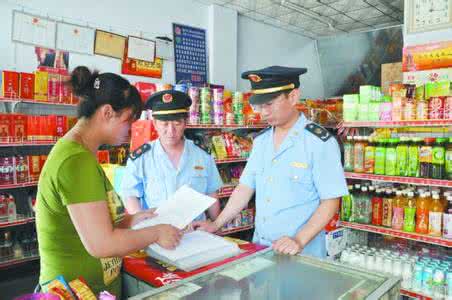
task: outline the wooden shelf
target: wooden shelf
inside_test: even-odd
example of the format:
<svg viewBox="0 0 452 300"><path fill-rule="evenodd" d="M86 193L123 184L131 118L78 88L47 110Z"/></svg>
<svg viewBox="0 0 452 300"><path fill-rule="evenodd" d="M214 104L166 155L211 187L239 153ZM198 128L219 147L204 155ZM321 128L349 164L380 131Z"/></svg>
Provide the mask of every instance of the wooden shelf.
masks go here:
<svg viewBox="0 0 452 300"><path fill-rule="evenodd" d="M40 257L38 256L29 256L31 257L26 257L18 259L9 260L9 261L0 262L0 269L2 269L15 265L17 265L33 261L39 260Z"/></svg>
<svg viewBox="0 0 452 300"><path fill-rule="evenodd" d="M11 98L0 97L0 103L16 103L33 104L37 104L55 106L61 106L75 108L79 105L77 104L57 103L52 102L48 102L38 101L31 99Z"/></svg>
<svg viewBox="0 0 452 300"><path fill-rule="evenodd" d="M383 175L365 174L361 173L345 172L345 177L349 179L355 179L377 181L388 182L409 184L418 185L430 186L447 187L452 187L452 180L432 179L412 177L389 176Z"/></svg>
<svg viewBox="0 0 452 300"><path fill-rule="evenodd" d="M12 222L5 221L5 222L0 221L0 228L4 228L17 226L35 222L35 218L33 217L27 217L29 218L24 218L18 219Z"/></svg>
<svg viewBox="0 0 452 300"><path fill-rule="evenodd" d="M36 181L37 182L32 182L22 183L14 184L0 185L0 190L10 189L23 188L28 187L32 187L37 186L38 182Z"/></svg>
<svg viewBox="0 0 452 300"><path fill-rule="evenodd" d="M355 223L351 222L340 221L340 225L343 227L369 232L381 234L410 240L431 244L447 247L449 248L452 247L452 241L441 237L437 237L421 234L415 233L411 233L384 227L372 225Z"/></svg>

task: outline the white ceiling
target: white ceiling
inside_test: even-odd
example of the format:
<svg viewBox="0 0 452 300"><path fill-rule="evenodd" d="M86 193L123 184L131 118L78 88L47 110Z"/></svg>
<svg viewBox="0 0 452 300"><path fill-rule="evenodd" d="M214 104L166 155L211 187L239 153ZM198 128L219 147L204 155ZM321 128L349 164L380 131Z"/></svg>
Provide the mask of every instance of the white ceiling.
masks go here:
<svg viewBox="0 0 452 300"><path fill-rule="evenodd" d="M403 23L403 0L198 0L206 4L214 4L230 8L236 10L240 14L261 22L309 37L316 38L352 32L369 31L384 27L399 25Z"/></svg>

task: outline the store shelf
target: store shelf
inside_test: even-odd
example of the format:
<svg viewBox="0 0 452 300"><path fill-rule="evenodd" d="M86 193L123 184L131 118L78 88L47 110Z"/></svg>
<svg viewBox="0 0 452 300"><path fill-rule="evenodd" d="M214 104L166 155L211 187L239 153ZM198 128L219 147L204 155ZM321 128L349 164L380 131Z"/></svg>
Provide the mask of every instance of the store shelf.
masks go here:
<svg viewBox="0 0 452 300"><path fill-rule="evenodd" d="M243 226L220 231L219 233L217 234L222 236L226 235L239 232L250 230L254 228L254 225L249 225L247 226Z"/></svg>
<svg viewBox="0 0 452 300"><path fill-rule="evenodd" d="M262 129L267 127L270 125L264 123L264 124L241 125L230 125L222 124L224 125L206 124L188 124L186 128L189 129Z"/></svg>
<svg viewBox="0 0 452 300"><path fill-rule="evenodd" d="M391 128L400 127L435 127L452 126L452 120L446 119L439 120L431 120L399 121L363 121L343 122L342 126L345 127L393 127Z"/></svg>
<svg viewBox="0 0 452 300"><path fill-rule="evenodd" d="M38 182L36 181L37 182L32 182L22 183L14 184L0 185L0 190L11 189L22 188L26 187L30 187L37 186Z"/></svg>
<svg viewBox="0 0 452 300"><path fill-rule="evenodd" d="M55 144L56 142L56 140L45 140L41 141L28 141L12 142L8 142L0 141L0 147L16 147L35 146L51 146Z"/></svg>
<svg viewBox="0 0 452 300"><path fill-rule="evenodd" d="M26 224L31 223L32 223L36 220L35 219L34 217L27 217L29 218L24 218L18 219L15 221L11 222L3 221L5 222L0 221L0 228L4 228L17 226Z"/></svg>
<svg viewBox="0 0 452 300"><path fill-rule="evenodd" d="M411 177L390 176L369 174L357 173L349 172L345 172L345 177L349 179L354 179L367 180L387 182L399 183L419 185L429 186L448 187L452 187L452 180L447 180L431 179Z"/></svg>
<svg viewBox="0 0 452 300"><path fill-rule="evenodd" d="M378 226L363 224L356 223L350 222L340 221L340 226L344 227L364 231L386 235L420 242L448 247L452 247L452 241L444 238L439 237L435 237L427 235L414 233L410 233L406 232Z"/></svg>
<svg viewBox="0 0 452 300"><path fill-rule="evenodd" d="M0 103L15 103L34 104L46 105L55 106L61 106L75 108L77 107L77 104L57 103L49 102L45 102L27 99L15 98L10 98L0 97Z"/></svg>
<svg viewBox="0 0 452 300"><path fill-rule="evenodd" d="M0 269L3 269L11 266L16 265L22 264L27 262L39 260L39 256L30 256L32 257L27 257L19 259L10 260L8 261L0 262Z"/></svg>
<svg viewBox="0 0 452 300"><path fill-rule="evenodd" d="M412 291L405 289L400 289L400 294L411 298L422 300L431 300L433 299L429 296L424 295L420 293Z"/></svg>
<svg viewBox="0 0 452 300"><path fill-rule="evenodd" d="M236 186L237 185L226 185L221 188L220 189L218 193L218 197L220 198L224 198L229 197L232 193Z"/></svg>
<svg viewBox="0 0 452 300"><path fill-rule="evenodd" d="M246 162L247 160L247 158L229 158L227 159L215 159L215 162L218 164L232 163L239 162Z"/></svg>

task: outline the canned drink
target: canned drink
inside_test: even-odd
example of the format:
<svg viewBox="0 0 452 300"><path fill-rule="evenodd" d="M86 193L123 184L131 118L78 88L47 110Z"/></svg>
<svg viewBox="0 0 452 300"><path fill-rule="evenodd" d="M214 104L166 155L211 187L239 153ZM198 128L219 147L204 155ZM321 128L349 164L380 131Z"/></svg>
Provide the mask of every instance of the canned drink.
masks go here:
<svg viewBox="0 0 452 300"><path fill-rule="evenodd" d="M214 124L217 125L223 125L224 123L224 116L223 112L214 112Z"/></svg>
<svg viewBox="0 0 452 300"><path fill-rule="evenodd" d="M234 116L234 120L237 125L244 125L244 115L242 114L235 114Z"/></svg>
<svg viewBox="0 0 452 300"><path fill-rule="evenodd" d="M212 89L213 102L214 101L223 103L223 89L217 88L216 88Z"/></svg>
<svg viewBox="0 0 452 300"><path fill-rule="evenodd" d="M200 123L203 124L211 124L211 118L210 114L206 114L202 113L200 119Z"/></svg>
<svg viewBox="0 0 452 300"><path fill-rule="evenodd" d="M414 275L412 279L412 287L413 291L418 292L422 291L423 279L424 266L420 263L416 263L414 269Z"/></svg>
<svg viewBox="0 0 452 300"><path fill-rule="evenodd" d="M190 107L190 111L194 111L198 112L199 111L200 99L200 91L198 87L190 87L188 90L188 94L192 101L192 103Z"/></svg>
<svg viewBox="0 0 452 300"><path fill-rule="evenodd" d="M402 279L402 287L406 289L411 289L412 287L413 273L412 266L410 262L406 262L403 264Z"/></svg>
<svg viewBox="0 0 452 300"><path fill-rule="evenodd" d="M209 88L204 88L206 87L200 89L200 107L201 113L209 113L210 115L211 109L211 93Z"/></svg>
<svg viewBox="0 0 452 300"><path fill-rule="evenodd" d="M189 123L192 124L199 124L200 120L200 116L198 112L190 112L189 115Z"/></svg>
<svg viewBox="0 0 452 300"><path fill-rule="evenodd" d="M432 290L433 276L434 268L431 266L429 265L425 267L422 276L422 291L427 294L430 295L432 294Z"/></svg>
<svg viewBox="0 0 452 300"><path fill-rule="evenodd" d="M174 90L179 91L185 93L189 92L188 91L188 85L186 84L177 84L174 86Z"/></svg>

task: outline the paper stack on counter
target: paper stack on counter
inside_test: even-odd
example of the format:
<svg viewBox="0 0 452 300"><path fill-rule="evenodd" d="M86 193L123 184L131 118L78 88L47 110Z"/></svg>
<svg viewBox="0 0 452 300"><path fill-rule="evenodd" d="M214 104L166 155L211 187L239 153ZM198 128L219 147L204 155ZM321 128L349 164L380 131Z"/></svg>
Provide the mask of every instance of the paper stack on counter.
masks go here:
<svg viewBox="0 0 452 300"><path fill-rule="evenodd" d="M236 255L240 253L240 248L234 243L228 241L221 237L202 231L196 231L185 234L177 248L172 250L165 249L156 244L152 244L145 250L149 255L166 263L173 265L182 270L187 271L191 271L201 267ZM198 216L215 203L216 199L210 197L197 192L186 185L180 188L166 201L156 210L157 217L146 220L134 226L134 229L139 229L160 224L169 224L181 229L185 228Z"/></svg>

